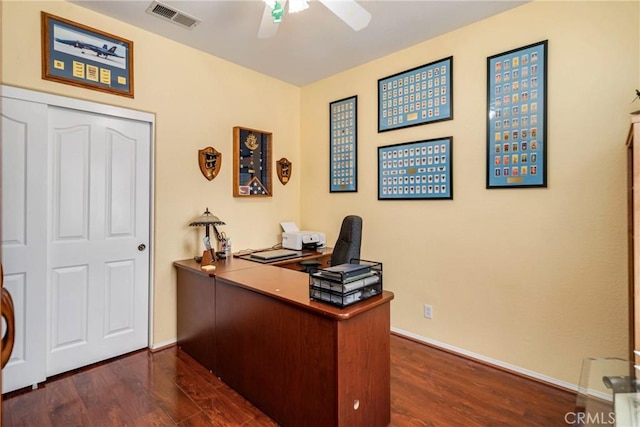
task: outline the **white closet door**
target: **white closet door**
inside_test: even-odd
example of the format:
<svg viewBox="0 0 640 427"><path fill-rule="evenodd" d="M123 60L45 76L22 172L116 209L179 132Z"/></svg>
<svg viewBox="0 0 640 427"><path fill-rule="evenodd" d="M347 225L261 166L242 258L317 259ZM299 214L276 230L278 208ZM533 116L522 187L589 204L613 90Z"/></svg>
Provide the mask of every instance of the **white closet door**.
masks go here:
<svg viewBox="0 0 640 427"><path fill-rule="evenodd" d="M46 281L47 217L48 213L46 185L47 179L47 105L12 99L2 98L2 148L1 152L2 182L2 261L4 268L4 284L11 294L15 308L15 343L11 357L2 374L2 393L37 384L46 379Z"/></svg>
<svg viewBox="0 0 640 427"><path fill-rule="evenodd" d="M49 108L49 143L51 147L51 170L50 189L52 214L49 235L48 345L47 372L49 376L148 346L149 260L150 124L136 121L58 108Z"/></svg>

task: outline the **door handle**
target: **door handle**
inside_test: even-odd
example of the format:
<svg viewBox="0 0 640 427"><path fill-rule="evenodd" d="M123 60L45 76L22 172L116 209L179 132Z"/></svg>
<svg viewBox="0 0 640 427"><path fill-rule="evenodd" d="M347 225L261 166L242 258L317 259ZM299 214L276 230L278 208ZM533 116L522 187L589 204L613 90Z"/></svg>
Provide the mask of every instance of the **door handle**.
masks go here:
<svg viewBox="0 0 640 427"><path fill-rule="evenodd" d="M146 245L145 244L141 244L138 246L138 250L140 251L144 251L146 249Z"/></svg>
<svg viewBox="0 0 640 427"><path fill-rule="evenodd" d="M1 294L1 302L0 309L2 316L6 323L6 332L2 339L2 350L0 354L0 368L4 368L10 358L14 346L15 336L15 317L13 301L8 290L2 287ZM0 264L0 287L2 286L3 276L2 267Z"/></svg>

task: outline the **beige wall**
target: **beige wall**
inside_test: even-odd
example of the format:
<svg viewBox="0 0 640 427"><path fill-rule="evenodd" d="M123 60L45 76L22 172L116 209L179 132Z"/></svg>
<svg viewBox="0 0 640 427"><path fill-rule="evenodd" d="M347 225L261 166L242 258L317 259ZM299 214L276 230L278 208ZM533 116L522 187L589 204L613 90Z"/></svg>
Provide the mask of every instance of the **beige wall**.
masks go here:
<svg viewBox="0 0 640 427"><path fill-rule="evenodd" d="M279 241L279 222L287 219L299 221L300 177L295 175L299 167L300 89L74 5L60 1L44 2L6 1L1 4L3 9L2 30L2 83L155 113L156 117L155 161L154 272L154 344L163 343L176 338L176 286L172 261L192 257L203 250L199 239L204 232L187 226L189 220L203 212L206 206L228 224L222 227L232 239L233 249L271 246ZM40 14L42 10L134 41L135 69L135 100L42 80L40 54ZM242 126L273 132L273 159L286 157L293 162L294 170L291 182L284 186L274 177L272 198L237 199L232 197L232 126ZM207 181L201 174L197 161L197 151L211 145L223 154L223 164L219 175L212 181Z"/></svg>
<svg viewBox="0 0 640 427"><path fill-rule="evenodd" d="M66 2L3 2L2 7L2 83L156 113L155 167L154 344L175 340L175 275L170 262L199 252L198 233L185 224L207 206L229 224L224 229L233 237L233 249L269 246L278 240L279 222L290 218L303 227L326 231L329 243L335 240L342 216L354 212L364 217L363 257L384 262L385 286L397 294L392 306L392 327L562 381L576 384L583 356L626 355L626 218L624 141L629 122L630 102L640 75L638 2L542 2L532 3L300 89L218 59ZM485 190L486 56L545 39L549 39L549 185L547 189ZM135 100L41 80L40 75L40 14L43 10L135 41ZM453 54L455 120L378 134L376 116L376 79ZM452 135L454 139L454 201L377 201L377 146ZM275 180L273 199L238 199L231 197L232 128L235 124L274 132L274 158L287 157L294 163L294 178L285 188ZM333 195L328 192L328 102L357 94L359 105L359 192ZM224 154L223 170L212 183L202 177L196 163L197 149L212 145ZM422 318L422 304L433 304L434 320Z"/></svg>
<svg viewBox="0 0 640 427"><path fill-rule="evenodd" d="M634 105L630 105L639 76L638 2L534 2L308 86L302 89L303 188L302 199L303 225L329 231L333 240L343 214L357 213L364 217L363 257L384 262L384 287L396 293L392 308L392 326L415 335L576 385L582 360L586 356L627 356L627 263L625 169L625 139ZM548 189L485 189L486 131L486 57L545 39L549 39ZM377 79L449 56L454 55L454 120L377 134ZM454 201L377 201L377 146L453 135ZM328 194L328 102L358 94L359 190L357 194ZM433 305L433 320L423 319L423 304Z"/></svg>

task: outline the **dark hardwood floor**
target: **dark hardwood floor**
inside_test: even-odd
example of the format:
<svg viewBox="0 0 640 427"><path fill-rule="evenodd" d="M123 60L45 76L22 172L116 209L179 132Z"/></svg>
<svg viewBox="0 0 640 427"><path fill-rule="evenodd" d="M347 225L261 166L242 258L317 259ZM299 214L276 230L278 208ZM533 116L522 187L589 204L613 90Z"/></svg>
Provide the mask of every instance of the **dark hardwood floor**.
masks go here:
<svg viewBox="0 0 640 427"><path fill-rule="evenodd" d="M17 391L3 396L3 427L26 426L83 426L276 426L274 422L177 347L171 347L154 353L144 350L52 378L37 389ZM574 410L575 395L495 368L393 335L391 342L391 426L567 426L565 414Z"/></svg>

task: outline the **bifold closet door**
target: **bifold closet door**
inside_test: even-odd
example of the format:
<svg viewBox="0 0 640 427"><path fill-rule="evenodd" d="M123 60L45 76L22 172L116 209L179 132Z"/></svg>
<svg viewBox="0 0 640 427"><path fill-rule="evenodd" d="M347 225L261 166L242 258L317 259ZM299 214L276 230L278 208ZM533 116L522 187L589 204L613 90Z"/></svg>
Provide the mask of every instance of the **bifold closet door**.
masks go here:
<svg viewBox="0 0 640 427"><path fill-rule="evenodd" d="M15 311L15 342L12 356L3 371L3 393L42 382L47 377L148 346L150 206L151 123L74 109L61 108L42 103L2 97L2 262L4 266L4 285L12 294Z"/></svg>
<svg viewBox="0 0 640 427"><path fill-rule="evenodd" d="M50 376L148 346L149 258L150 124L141 122L58 108L50 108L48 117L51 152L51 220L49 255L49 310L47 371Z"/></svg>
<svg viewBox="0 0 640 427"><path fill-rule="evenodd" d="M47 105L15 99L2 98L2 149L1 153L2 181L2 263L4 267L4 287L10 292L13 299L15 315L15 340L12 354L2 373L3 393L39 383L46 379L46 306L47 284L46 268L47 232L46 226L47 208Z"/></svg>

